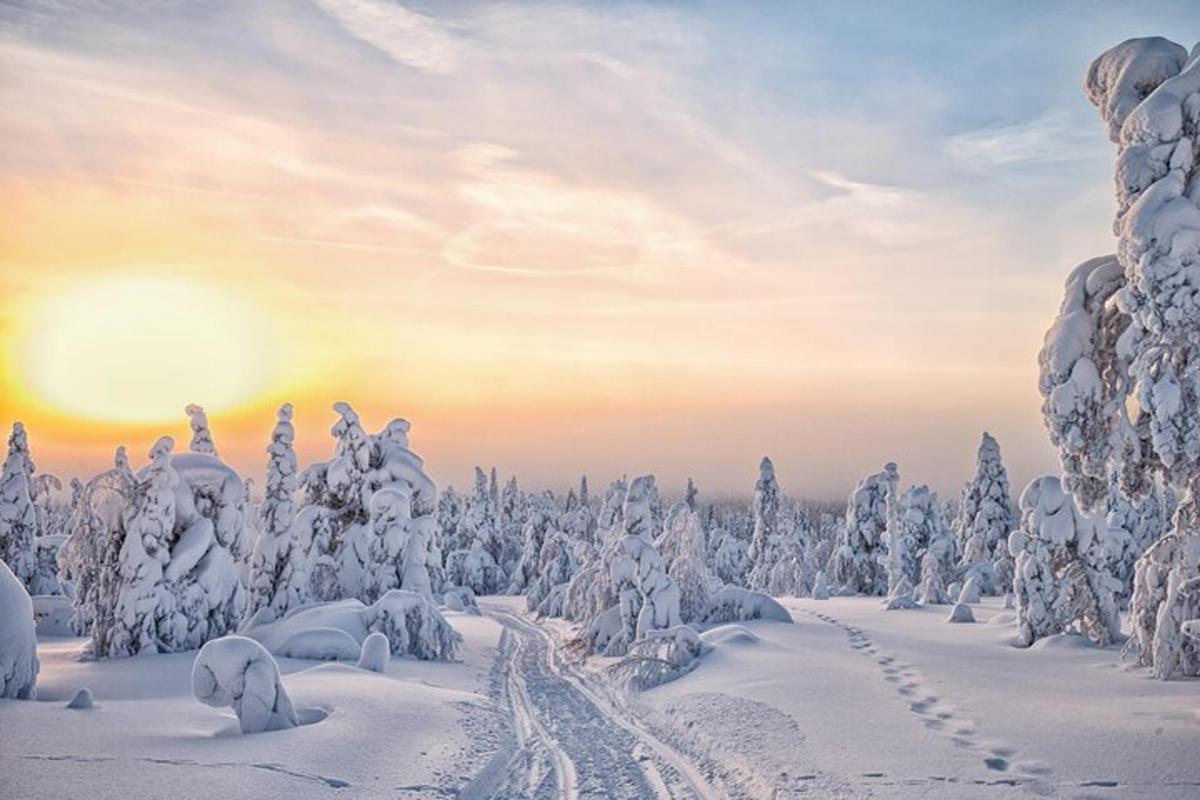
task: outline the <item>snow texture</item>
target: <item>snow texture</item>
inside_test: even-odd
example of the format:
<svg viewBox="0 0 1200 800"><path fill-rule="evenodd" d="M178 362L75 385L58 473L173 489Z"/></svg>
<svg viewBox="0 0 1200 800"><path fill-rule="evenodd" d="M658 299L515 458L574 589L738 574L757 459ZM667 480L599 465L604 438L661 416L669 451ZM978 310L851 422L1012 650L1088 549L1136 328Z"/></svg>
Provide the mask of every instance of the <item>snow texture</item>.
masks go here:
<svg viewBox="0 0 1200 800"><path fill-rule="evenodd" d="M717 624L761 619L789 623L793 621L789 612L774 599L762 593L727 584L714 594L701 620L705 624Z"/></svg>

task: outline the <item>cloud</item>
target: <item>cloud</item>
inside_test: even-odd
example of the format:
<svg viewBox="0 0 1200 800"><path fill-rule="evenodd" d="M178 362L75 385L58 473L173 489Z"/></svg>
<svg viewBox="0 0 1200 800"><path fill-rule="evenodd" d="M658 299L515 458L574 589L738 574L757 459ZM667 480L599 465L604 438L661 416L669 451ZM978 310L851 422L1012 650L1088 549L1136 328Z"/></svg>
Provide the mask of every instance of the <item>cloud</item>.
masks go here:
<svg viewBox="0 0 1200 800"><path fill-rule="evenodd" d="M950 158L965 169L986 172L1002 167L1047 165L1090 160L1095 158L1095 139L1090 128L1084 129L1066 113L1054 112L1020 123L976 129L950 137L946 142L945 149Z"/></svg>
<svg viewBox="0 0 1200 800"><path fill-rule="evenodd" d="M431 73L448 74L456 70L466 51L466 44L445 25L429 17L410 10L398 4L379 0L314 0L320 7L337 20L347 32L400 63Z"/></svg>

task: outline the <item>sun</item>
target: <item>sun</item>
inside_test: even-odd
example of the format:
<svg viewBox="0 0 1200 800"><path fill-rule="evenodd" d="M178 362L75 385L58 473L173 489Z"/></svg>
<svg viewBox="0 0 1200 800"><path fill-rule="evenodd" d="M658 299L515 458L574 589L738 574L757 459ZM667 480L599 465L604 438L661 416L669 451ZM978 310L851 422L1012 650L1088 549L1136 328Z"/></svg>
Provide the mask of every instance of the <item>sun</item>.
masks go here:
<svg viewBox="0 0 1200 800"><path fill-rule="evenodd" d="M90 419L124 423L155 423L179 418L185 403L197 402L214 412L253 400L266 389L269 339L262 316L251 302L231 292L193 280L136 275L126 275L78 283L35 304L19 327L15 342L15 377L20 388L38 403L63 413Z"/></svg>

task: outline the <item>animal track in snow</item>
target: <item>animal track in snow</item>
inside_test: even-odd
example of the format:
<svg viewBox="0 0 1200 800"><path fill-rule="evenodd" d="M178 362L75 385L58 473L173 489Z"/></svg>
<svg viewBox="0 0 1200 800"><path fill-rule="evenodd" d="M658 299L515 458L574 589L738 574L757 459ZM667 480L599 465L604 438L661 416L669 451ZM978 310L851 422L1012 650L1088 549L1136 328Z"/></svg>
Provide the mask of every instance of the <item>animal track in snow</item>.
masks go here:
<svg viewBox="0 0 1200 800"><path fill-rule="evenodd" d="M928 693L924 676L912 666L901 662L876 643L869 633L856 626L844 623L827 614L805 610L809 615L843 630L852 649L870 656L878 668L883 681L894 686L898 697L905 701L910 711L919 718L926 729L948 736L953 744L962 749L980 752L984 767L991 772L1014 772L1014 777L985 781L990 784L1020 785L1027 784L1033 789L1045 788L1046 776L1053 770L1040 762L1027 761L1013 762L1016 749L979 741L977 727L974 722L961 716L958 708L942 702L938 695Z"/></svg>

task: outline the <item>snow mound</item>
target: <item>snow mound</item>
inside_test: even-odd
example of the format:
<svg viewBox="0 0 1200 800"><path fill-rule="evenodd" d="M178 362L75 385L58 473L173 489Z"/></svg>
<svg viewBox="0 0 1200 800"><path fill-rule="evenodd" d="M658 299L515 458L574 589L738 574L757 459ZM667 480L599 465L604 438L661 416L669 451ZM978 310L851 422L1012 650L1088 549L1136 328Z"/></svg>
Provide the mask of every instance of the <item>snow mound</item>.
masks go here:
<svg viewBox="0 0 1200 800"><path fill-rule="evenodd" d="M1015 612L1003 612L993 615L985 624L999 626L1016 624L1017 618Z"/></svg>
<svg viewBox="0 0 1200 800"><path fill-rule="evenodd" d="M824 571L818 571L814 579L813 588L811 594L812 599L817 600L828 600L830 596L826 575Z"/></svg>
<svg viewBox="0 0 1200 800"><path fill-rule="evenodd" d="M217 707L231 706L236 713L243 734L297 727L299 720L281 680L278 666L271 654L258 642L242 636L227 636L207 642L200 650L193 665L192 677L193 695L203 703Z"/></svg>
<svg viewBox="0 0 1200 800"><path fill-rule="evenodd" d="M360 654L360 644L351 636L340 628L323 627L300 631L289 638L275 651L275 655L296 659L328 661L336 660L351 661L358 659Z"/></svg>
<svg viewBox="0 0 1200 800"><path fill-rule="evenodd" d="M381 673L385 671L391 656L390 644L386 636L379 632L373 632L363 642L357 665L360 669Z"/></svg>
<svg viewBox="0 0 1200 800"><path fill-rule="evenodd" d="M1030 646L1030 650L1049 650L1053 651L1066 650L1089 650L1094 647L1088 638L1077 633L1058 633L1041 638Z"/></svg>
<svg viewBox="0 0 1200 800"><path fill-rule="evenodd" d="M669 628L652 630L630 644L626 655L621 661L609 668L609 673L615 681L634 691L642 691L674 680L692 671L696 666L703 650L701 640L695 629L687 625L678 625Z"/></svg>
<svg viewBox="0 0 1200 800"><path fill-rule="evenodd" d="M727 624L718 626L702 633L700 637L702 644L713 647L729 647L742 648L756 645L761 641L759 637L751 631L743 626L735 624Z"/></svg>
<svg viewBox="0 0 1200 800"><path fill-rule="evenodd" d="M65 707L72 710L91 710L94 706L94 699L92 691L88 687L84 687L77 690Z"/></svg>
<svg viewBox="0 0 1200 800"><path fill-rule="evenodd" d="M467 587L454 587L444 591L442 604L451 611L479 614L477 599L474 591Z"/></svg>
<svg viewBox="0 0 1200 800"><path fill-rule="evenodd" d="M970 606L963 602L957 602L954 606L949 616L947 617L946 622L953 623L974 623L975 619Z"/></svg>
<svg viewBox="0 0 1200 800"><path fill-rule="evenodd" d="M702 622L708 624L724 623L760 619L790 623L794 622L788 611L774 599L765 594L730 585L725 585L713 595L701 618Z"/></svg>
<svg viewBox="0 0 1200 800"><path fill-rule="evenodd" d="M30 597L21 582L4 562L0 560L0 698L21 699L36 699L36 683L39 667L33 607Z"/></svg>

